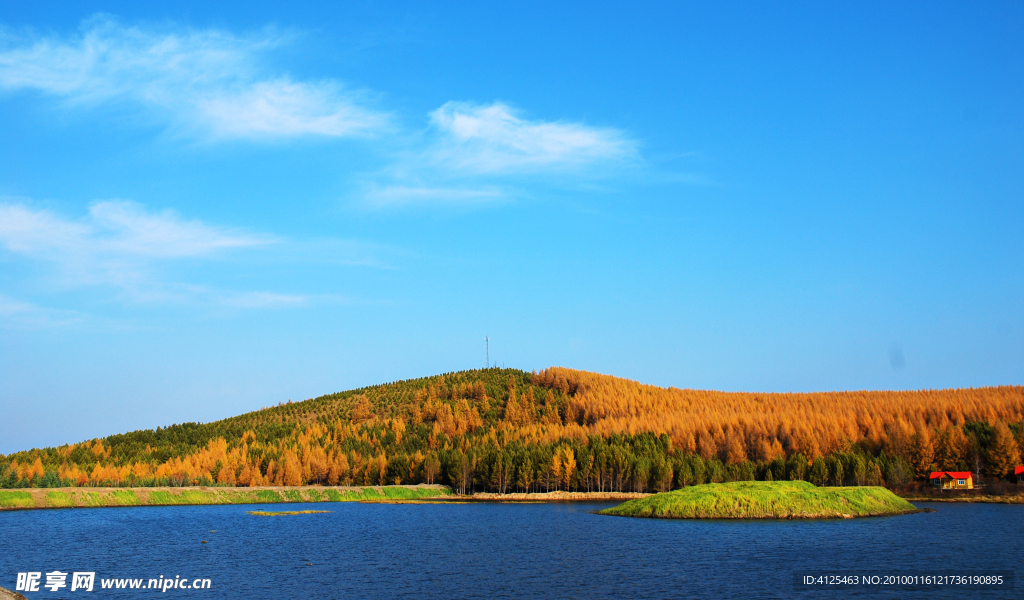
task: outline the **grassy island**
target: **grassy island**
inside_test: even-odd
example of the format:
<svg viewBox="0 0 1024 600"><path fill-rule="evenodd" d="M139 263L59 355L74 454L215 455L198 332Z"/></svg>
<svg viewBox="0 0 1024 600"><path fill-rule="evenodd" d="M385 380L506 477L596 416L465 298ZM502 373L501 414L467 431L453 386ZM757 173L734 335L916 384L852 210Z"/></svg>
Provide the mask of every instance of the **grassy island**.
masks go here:
<svg viewBox="0 0 1024 600"><path fill-rule="evenodd" d="M746 481L727 483L698 485L628 501L618 506L600 511L600 514L637 517L703 519L781 519L804 518L843 518L894 515L917 512L916 507L883 487L817 487L805 481L763 482Z"/></svg>

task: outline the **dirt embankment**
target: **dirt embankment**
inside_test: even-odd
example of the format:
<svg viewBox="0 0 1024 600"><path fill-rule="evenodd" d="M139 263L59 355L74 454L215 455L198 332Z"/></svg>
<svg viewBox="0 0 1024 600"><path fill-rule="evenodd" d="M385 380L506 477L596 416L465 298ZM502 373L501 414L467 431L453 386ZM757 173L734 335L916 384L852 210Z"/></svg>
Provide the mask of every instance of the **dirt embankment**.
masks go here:
<svg viewBox="0 0 1024 600"><path fill-rule="evenodd" d="M518 502L557 502L580 501L622 501L646 497L651 494L646 493L624 492L577 492L555 491L544 493L510 493L506 494L486 493L477 493L467 497L460 497L460 499L467 499L483 501Z"/></svg>

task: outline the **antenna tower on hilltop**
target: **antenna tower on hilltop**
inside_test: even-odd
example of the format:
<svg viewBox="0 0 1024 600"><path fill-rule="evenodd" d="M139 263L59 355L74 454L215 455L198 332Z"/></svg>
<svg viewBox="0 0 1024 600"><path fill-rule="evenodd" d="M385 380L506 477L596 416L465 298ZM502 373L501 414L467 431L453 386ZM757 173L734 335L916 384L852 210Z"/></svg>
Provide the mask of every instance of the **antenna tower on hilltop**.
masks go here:
<svg viewBox="0 0 1024 600"><path fill-rule="evenodd" d="M485 347L486 363L485 361L486 368L489 368L489 337L485 335Z"/></svg>

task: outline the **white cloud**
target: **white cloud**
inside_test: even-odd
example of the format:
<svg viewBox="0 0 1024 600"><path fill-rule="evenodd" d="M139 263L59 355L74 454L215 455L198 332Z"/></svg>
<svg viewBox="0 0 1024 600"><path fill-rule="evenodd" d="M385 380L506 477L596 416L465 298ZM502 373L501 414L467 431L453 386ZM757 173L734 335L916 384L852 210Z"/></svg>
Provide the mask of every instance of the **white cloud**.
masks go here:
<svg viewBox="0 0 1024 600"><path fill-rule="evenodd" d="M394 125L390 114L377 108L367 92L353 91L334 79L299 80L271 66L274 53L292 37L270 29L242 36L225 30L123 25L111 17L98 16L85 21L76 35L65 36L13 33L0 29L0 94L31 91L73 107L112 106L122 112L133 110L179 133L203 139L277 139L306 136L338 138L378 136L380 150L393 153L394 163L372 176L362 198L363 205L379 208L421 206L470 206L509 200L531 186L550 184L588 184L599 178L605 180L640 162L638 143L623 130L563 120L529 119L506 103L477 104L450 101L429 114L430 127L417 136ZM39 227L70 228L65 237L71 241L82 238L82 222L47 222ZM182 239L168 245L159 242L139 251L171 252ZM91 226L102 226L104 207L97 207ZM28 217L49 220L53 215L35 214Z"/></svg>
<svg viewBox="0 0 1024 600"><path fill-rule="evenodd" d="M619 129L594 127L575 122L528 120L506 104L498 102L489 105L449 102L429 114L431 127L405 151L398 154L391 167L382 171L366 187L360 197L362 205L372 208L396 208L426 206L466 207L511 200L522 195L524 186L548 183L565 184L586 184L605 178L639 162L638 144Z"/></svg>
<svg viewBox="0 0 1024 600"><path fill-rule="evenodd" d="M330 82L315 84L299 84L286 79L260 82L246 89L208 97L197 102L197 109L218 135L225 137L289 136L309 134L340 137L365 135L383 128L388 120L382 115L375 114L351 102L340 101L344 94L337 84Z"/></svg>
<svg viewBox="0 0 1024 600"><path fill-rule="evenodd" d="M46 210L34 209L21 204L0 204L0 248L28 258L53 263L61 274L65 285L110 284L130 289L146 283L155 263L166 260L208 256L224 250L258 247L273 243L275 238L212 226L201 222L183 220L172 211L150 212L137 204L123 201L102 201L91 205L85 218L74 220Z"/></svg>
<svg viewBox="0 0 1024 600"><path fill-rule="evenodd" d="M524 120L508 105L498 102L484 106L450 101L429 115L439 135L436 145L431 151L434 163L453 169L476 174L574 170L629 161L637 157L636 143L618 129L593 127L578 123Z"/></svg>
<svg viewBox="0 0 1024 600"><path fill-rule="evenodd" d="M243 37L216 30L157 30L123 26L108 17L96 17L84 23L80 35L68 38L5 35L0 41L0 90L33 90L63 99L74 105L92 105L111 102L127 102L156 112L184 131L215 138L274 138L309 135L340 137L370 135L388 126L389 116L370 107L363 94L349 91L336 81L295 81L283 74L268 74L263 66L265 54L287 41L284 36L270 32Z"/></svg>

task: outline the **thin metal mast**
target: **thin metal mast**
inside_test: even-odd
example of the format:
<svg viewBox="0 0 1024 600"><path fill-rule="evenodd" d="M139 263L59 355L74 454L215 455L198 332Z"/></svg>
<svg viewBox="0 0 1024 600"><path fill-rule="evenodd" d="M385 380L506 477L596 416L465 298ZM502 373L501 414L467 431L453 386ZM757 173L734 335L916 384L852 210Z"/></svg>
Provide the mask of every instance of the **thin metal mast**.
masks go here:
<svg viewBox="0 0 1024 600"><path fill-rule="evenodd" d="M486 367L489 368L489 337L485 335L485 341L486 363Z"/></svg>

